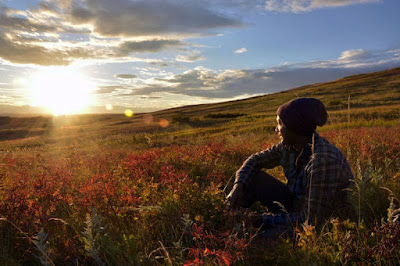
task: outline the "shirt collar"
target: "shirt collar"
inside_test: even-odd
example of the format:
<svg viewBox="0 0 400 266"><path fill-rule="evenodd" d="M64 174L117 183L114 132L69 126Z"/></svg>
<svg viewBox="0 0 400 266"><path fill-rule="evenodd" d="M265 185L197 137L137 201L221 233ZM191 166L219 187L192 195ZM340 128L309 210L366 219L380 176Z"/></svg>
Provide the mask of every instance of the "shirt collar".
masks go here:
<svg viewBox="0 0 400 266"><path fill-rule="evenodd" d="M312 149L313 139L314 137L314 144L319 139L319 135L318 133L314 133L313 136L310 137L308 142L298 156L296 160L296 165L297 167L305 165L309 160L312 154Z"/></svg>

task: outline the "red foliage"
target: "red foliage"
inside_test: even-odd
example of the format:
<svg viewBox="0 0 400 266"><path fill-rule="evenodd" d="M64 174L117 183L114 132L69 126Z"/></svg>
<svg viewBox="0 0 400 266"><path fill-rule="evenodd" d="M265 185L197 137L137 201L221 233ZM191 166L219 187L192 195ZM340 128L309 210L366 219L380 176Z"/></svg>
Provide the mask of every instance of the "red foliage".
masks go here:
<svg viewBox="0 0 400 266"><path fill-rule="evenodd" d="M107 221L116 223L124 219L129 223L128 210L147 203L143 191L158 191L160 196L167 189L174 191L193 185L193 181L226 185L226 181L233 174L232 169L239 166L247 156L259 149L267 148L261 144L259 148L246 144L227 144L223 142L212 142L202 145L172 146L152 149L141 152L112 152L87 155L74 152L64 157L44 158L39 155L26 153L17 156L10 153L0 155L0 161L2 168L0 172L0 215L13 223L25 233L33 237L43 226L50 236L57 235L56 245L53 247L64 259L80 257L82 243L78 239L78 232L68 224L79 224L82 228L86 213L90 213L91 208L95 207ZM379 127L324 132L322 135L327 138L346 154L351 151L350 163L354 166L357 160L370 161L377 167L398 160L400 151L400 140L397 136L400 127L387 128ZM190 234L194 244L190 248L187 264L200 264L211 261L223 265L228 265L242 258L247 243L231 236L226 232L211 233L194 223ZM372 254L385 256L383 245L398 248L398 242L383 242L367 251ZM19 238L14 242L17 250L25 240ZM162 199L153 199L152 204L158 204ZM384 233L385 228L380 228L375 234ZM181 204L182 210L191 207ZM22 250L29 249L25 245Z"/></svg>
<svg viewBox="0 0 400 266"><path fill-rule="evenodd" d="M200 265L206 262L210 263L211 262L217 263L220 265L231 265L234 261L243 259L244 250L248 247L244 239L240 239L235 236L229 234L229 231L222 233L213 234L208 232L201 226L200 227L195 222L192 226L192 232L191 232L194 242L194 247L189 249L188 257L192 259L187 261L184 265Z"/></svg>

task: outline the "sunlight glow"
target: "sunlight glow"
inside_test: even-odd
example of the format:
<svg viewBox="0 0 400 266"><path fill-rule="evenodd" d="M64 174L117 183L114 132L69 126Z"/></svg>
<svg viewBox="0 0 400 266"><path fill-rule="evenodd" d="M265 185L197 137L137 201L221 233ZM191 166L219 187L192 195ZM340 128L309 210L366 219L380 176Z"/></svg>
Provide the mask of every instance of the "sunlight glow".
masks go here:
<svg viewBox="0 0 400 266"><path fill-rule="evenodd" d="M95 89L95 85L91 83L89 79L72 68L60 67L53 67L39 72L32 76L30 85L31 101L32 106L44 107L47 111L55 115L63 115L81 113L92 103L92 93Z"/></svg>

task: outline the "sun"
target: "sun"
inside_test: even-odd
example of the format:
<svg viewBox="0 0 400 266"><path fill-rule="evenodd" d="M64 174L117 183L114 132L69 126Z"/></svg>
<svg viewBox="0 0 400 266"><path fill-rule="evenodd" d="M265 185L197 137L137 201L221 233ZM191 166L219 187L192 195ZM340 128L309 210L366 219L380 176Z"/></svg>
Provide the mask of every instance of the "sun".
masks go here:
<svg viewBox="0 0 400 266"><path fill-rule="evenodd" d="M86 76L71 68L61 67L57 67L39 71L33 75L30 82L31 105L41 107L54 115L64 115L82 113L92 102L92 93L95 89L94 85Z"/></svg>

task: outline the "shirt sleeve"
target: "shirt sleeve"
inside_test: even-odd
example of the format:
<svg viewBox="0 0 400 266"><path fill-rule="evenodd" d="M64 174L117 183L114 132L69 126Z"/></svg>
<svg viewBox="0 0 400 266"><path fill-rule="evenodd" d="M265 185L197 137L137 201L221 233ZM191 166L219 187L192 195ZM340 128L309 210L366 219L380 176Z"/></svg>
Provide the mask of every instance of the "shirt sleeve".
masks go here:
<svg viewBox="0 0 400 266"><path fill-rule="evenodd" d="M279 166L282 156L283 149L283 145L279 143L268 149L252 155L247 159L236 173L236 178L235 183L242 183L246 185L248 184L251 177L259 170L263 168L269 169L274 167Z"/></svg>

